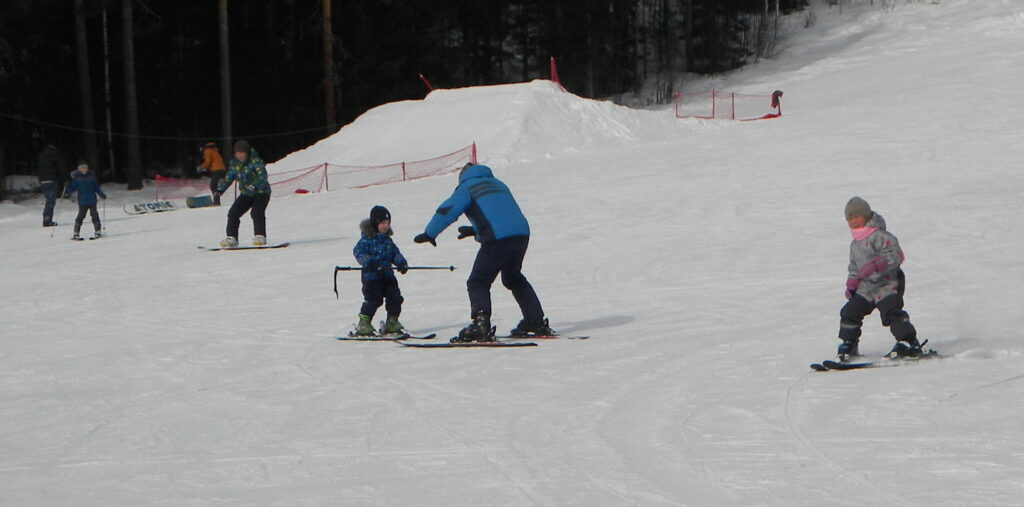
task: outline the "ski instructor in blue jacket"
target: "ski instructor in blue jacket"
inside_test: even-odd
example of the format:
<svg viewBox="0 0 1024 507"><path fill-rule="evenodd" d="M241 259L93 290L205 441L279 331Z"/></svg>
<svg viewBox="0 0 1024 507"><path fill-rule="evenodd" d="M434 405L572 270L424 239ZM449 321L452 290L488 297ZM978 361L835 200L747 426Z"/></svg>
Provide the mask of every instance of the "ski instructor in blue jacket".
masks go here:
<svg viewBox="0 0 1024 507"><path fill-rule="evenodd" d="M413 239L417 243L428 242L435 246L437 236L464 213L472 225L459 227L459 240L474 235L480 246L467 285L470 301L472 322L462 330L453 342L488 342L496 340L490 324L491 310L490 287L500 271L503 285L511 291L523 314L523 318L511 334L515 336L553 335L535 291L521 271L523 261L528 248L530 231L528 223L507 186L495 177L489 167L468 162L460 172L458 185L450 197L441 204L423 232Z"/></svg>

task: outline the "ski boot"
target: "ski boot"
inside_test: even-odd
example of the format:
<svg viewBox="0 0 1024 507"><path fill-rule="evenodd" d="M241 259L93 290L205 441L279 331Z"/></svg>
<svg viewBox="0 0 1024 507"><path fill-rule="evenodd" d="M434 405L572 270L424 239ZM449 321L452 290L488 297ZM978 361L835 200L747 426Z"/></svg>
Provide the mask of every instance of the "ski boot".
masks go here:
<svg viewBox="0 0 1024 507"><path fill-rule="evenodd" d="M80 235L79 233L74 233L73 237L70 239L77 241L82 241L83 239Z"/></svg>
<svg viewBox="0 0 1024 507"><path fill-rule="evenodd" d="M372 317L364 314L359 314L359 321L355 326L354 331L350 333L350 336L376 336L376 331L373 327L371 321Z"/></svg>
<svg viewBox="0 0 1024 507"><path fill-rule="evenodd" d="M540 317L531 319L522 319L515 328L510 331L510 335L514 337L547 336L555 336L556 332L549 327L548 319Z"/></svg>
<svg viewBox="0 0 1024 507"><path fill-rule="evenodd" d="M386 321L382 324L381 331L381 335L400 335L405 333L404 326L399 321L397 316L388 316Z"/></svg>
<svg viewBox="0 0 1024 507"><path fill-rule="evenodd" d="M267 243L266 237L263 235L255 235L252 241L253 246L265 246Z"/></svg>
<svg viewBox="0 0 1024 507"><path fill-rule="evenodd" d="M849 341L844 341L838 346L837 353L838 361L841 363L845 363L860 355L858 348L859 342L855 340L851 340Z"/></svg>
<svg viewBox="0 0 1024 507"><path fill-rule="evenodd" d="M490 327L489 316L480 311L472 322L460 331L458 336L450 339L450 343L488 342L495 342L494 328Z"/></svg>
<svg viewBox="0 0 1024 507"><path fill-rule="evenodd" d="M887 356L891 359L902 359L911 358L909 359L919 358L925 354L922 343L919 343L916 337L909 337L897 342Z"/></svg>
<svg viewBox="0 0 1024 507"><path fill-rule="evenodd" d="M223 248L237 248L238 244L237 238L229 236L220 242L220 246Z"/></svg>
<svg viewBox="0 0 1024 507"><path fill-rule="evenodd" d="M102 232L98 230L96 231L95 231L93 236L89 239L97 239L101 237L102 237Z"/></svg>

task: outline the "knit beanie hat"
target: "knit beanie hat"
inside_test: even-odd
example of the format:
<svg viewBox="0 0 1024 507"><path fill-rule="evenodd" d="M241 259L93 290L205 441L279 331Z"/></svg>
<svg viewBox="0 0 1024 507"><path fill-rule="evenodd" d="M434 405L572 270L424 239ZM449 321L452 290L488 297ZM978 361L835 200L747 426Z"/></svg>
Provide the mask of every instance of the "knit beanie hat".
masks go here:
<svg viewBox="0 0 1024 507"><path fill-rule="evenodd" d="M84 166L88 167L88 163L83 159L79 159L76 167L80 169L83 165Z"/></svg>
<svg viewBox="0 0 1024 507"><path fill-rule="evenodd" d="M873 213L869 205L865 200L858 196L855 196L849 200L845 207L845 217L848 219L855 215L859 215L866 219L870 219Z"/></svg>
<svg viewBox="0 0 1024 507"><path fill-rule="evenodd" d="M249 144L246 140L240 140L235 143L234 148L234 153L242 152L245 153L249 153L251 148Z"/></svg>
<svg viewBox="0 0 1024 507"><path fill-rule="evenodd" d="M384 206L376 205L371 209L370 214L370 224L372 228L376 230L378 225L385 220L391 220L391 215L389 211Z"/></svg>

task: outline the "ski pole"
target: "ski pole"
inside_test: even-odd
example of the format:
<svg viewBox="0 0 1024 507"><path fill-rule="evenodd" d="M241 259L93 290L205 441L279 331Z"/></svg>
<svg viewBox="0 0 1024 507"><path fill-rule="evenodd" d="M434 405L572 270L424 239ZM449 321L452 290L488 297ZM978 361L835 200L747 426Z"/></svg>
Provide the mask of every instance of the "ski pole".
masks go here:
<svg viewBox="0 0 1024 507"><path fill-rule="evenodd" d="M340 299L340 297L337 288L337 273L340 271L362 271L362 267L356 266L336 266L334 272L334 283L333 290L336 295L336 299ZM409 267L408 270L447 270L452 271L456 270L455 266L417 266L415 267Z"/></svg>

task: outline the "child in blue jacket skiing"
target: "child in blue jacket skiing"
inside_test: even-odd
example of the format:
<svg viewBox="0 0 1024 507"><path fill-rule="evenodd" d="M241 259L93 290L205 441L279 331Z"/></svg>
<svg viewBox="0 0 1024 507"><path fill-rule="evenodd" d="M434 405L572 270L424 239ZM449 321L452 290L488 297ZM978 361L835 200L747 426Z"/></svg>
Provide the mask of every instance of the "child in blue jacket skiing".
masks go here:
<svg viewBox="0 0 1024 507"><path fill-rule="evenodd" d="M360 225L361 237L353 249L354 256L362 267L361 274L363 302L355 329L350 335L355 336L372 336L377 333L372 324L372 320L377 309L386 302L387 318L381 331L381 335L394 335L404 333L404 328L398 320L404 300L401 294L392 266L404 275L409 269L408 263L391 238L393 234L391 227L391 214L385 207L377 205L371 209L370 217L361 221Z"/></svg>
<svg viewBox="0 0 1024 507"><path fill-rule="evenodd" d="M503 285L511 291L522 312L523 318L511 332L513 336L553 335L539 300L532 286L520 270L528 248L530 231L529 225L507 185L495 178L489 166L467 163L461 171L458 185L452 195L440 205L423 232L414 238L415 243L429 242L435 246L437 236L464 213L473 226L459 226L459 239L474 235L480 246L467 285L470 301L472 322L462 330L452 342L495 341L494 332L490 325L491 309L490 287L500 272Z"/></svg>
<svg viewBox="0 0 1024 507"><path fill-rule="evenodd" d="M89 212L94 226L94 239L101 237L101 223L97 208L97 195L104 200L108 197L102 190L94 173L90 171L87 163L83 160L79 162L77 170L72 173L70 183L64 194L64 198L69 198L71 192L77 191L77 198L79 209L75 222L73 240L81 240L80 230L87 212Z"/></svg>
<svg viewBox="0 0 1024 507"><path fill-rule="evenodd" d="M881 215L872 211L868 203L860 197L852 197L845 207L845 215L853 238L850 248L850 260L845 294L848 301L841 310L839 337L842 341L838 348L837 354L841 362L846 362L859 354L858 345L864 318L876 308L880 311L883 326L887 326L897 341L889 355L893 357L919 357L923 354L922 345L918 342L915 330L904 307L905 276L900 266L904 260L904 255L896 237L886 230L886 224Z"/></svg>

